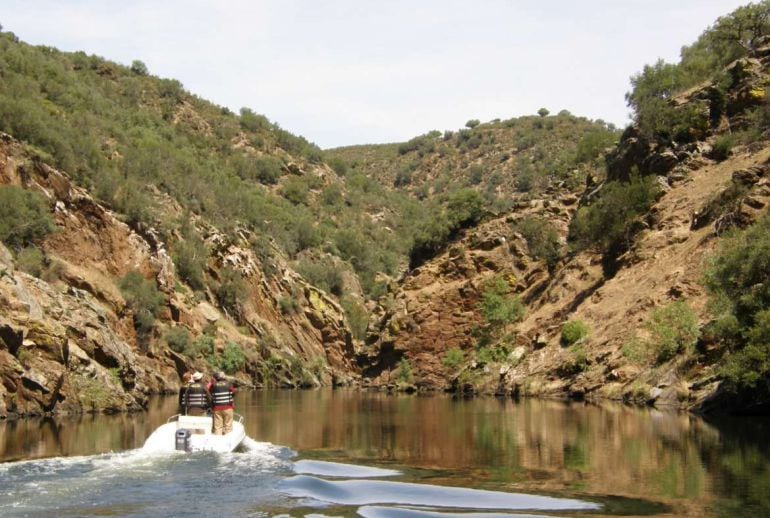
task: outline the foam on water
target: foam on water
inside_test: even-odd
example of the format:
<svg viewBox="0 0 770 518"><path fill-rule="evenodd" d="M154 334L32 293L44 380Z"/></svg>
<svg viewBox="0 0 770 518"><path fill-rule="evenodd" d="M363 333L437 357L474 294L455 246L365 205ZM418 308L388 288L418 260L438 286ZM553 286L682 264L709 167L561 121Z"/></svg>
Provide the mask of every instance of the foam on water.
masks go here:
<svg viewBox="0 0 770 518"><path fill-rule="evenodd" d="M283 480L279 486L289 495L302 498L310 498L324 502L347 505L393 504L462 509L531 510L559 511L572 510L594 510L600 508L597 504L573 499L557 498L517 493L509 493L493 491L389 481L362 480L329 481L305 475L299 475Z"/></svg>
<svg viewBox="0 0 770 518"><path fill-rule="evenodd" d="M290 458L295 454L291 450L266 443L256 443L257 447L247 452L218 455L213 453L189 454L177 452L163 454L146 452L140 449L117 453L65 458L53 458L0 464L0 478L3 482L0 492L0 509L4 509L3 516L24 515L90 515L110 511L101 507L107 505L119 510L121 515L182 515L193 500L199 510L225 511L231 501L235 512L257 501L270 501L283 499L274 487L282 477L292 473ZM215 497L224 491L230 501L223 506Z"/></svg>
<svg viewBox="0 0 770 518"><path fill-rule="evenodd" d="M433 510L421 510L398 507L388 507L366 506L358 509L357 514L364 518L509 518L546 518L545 515L516 514L502 513L498 512L492 513L483 513L467 512L463 513L453 512L441 512Z"/></svg>
<svg viewBox="0 0 770 518"><path fill-rule="evenodd" d="M307 460L301 460L294 463L294 471L299 474L315 475L332 477L347 478L372 478L397 476L402 474L400 471L388 469L354 465L323 461Z"/></svg>

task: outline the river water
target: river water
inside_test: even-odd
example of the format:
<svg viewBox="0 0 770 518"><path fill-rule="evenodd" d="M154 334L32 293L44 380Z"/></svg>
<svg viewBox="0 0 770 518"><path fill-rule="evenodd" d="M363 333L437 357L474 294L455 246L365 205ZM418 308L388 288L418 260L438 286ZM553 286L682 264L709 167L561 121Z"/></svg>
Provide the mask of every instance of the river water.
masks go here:
<svg viewBox="0 0 770 518"><path fill-rule="evenodd" d="M249 436L259 442L253 451L220 455L210 453L149 455L140 450L146 437L176 411L176 398L155 398L145 414L0 421L0 516L357 516L377 518L540 516L770 516L770 420L747 417L708 422L692 415L612 405L484 398L458 399L443 395L397 395L341 390L311 391L263 391L237 394L236 404Z"/></svg>

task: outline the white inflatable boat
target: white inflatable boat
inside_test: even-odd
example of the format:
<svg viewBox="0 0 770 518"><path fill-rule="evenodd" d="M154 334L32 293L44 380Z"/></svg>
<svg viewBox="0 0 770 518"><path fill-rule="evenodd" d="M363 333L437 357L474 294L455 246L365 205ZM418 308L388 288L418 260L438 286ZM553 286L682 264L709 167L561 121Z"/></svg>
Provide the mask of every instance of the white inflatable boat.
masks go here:
<svg viewBox="0 0 770 518"><path fill-rule="evenodd" d="M235 414L232 431L225 435L216 435L212 434L213 418L209 416L199 416L177 415L170 417L167 422L156 429L148 438L143 447L143 451L150 452L164 452L183 451L187 452L204 451L211 451L221 453L231 452L240 446L246 437L242 416Z"/></svg>

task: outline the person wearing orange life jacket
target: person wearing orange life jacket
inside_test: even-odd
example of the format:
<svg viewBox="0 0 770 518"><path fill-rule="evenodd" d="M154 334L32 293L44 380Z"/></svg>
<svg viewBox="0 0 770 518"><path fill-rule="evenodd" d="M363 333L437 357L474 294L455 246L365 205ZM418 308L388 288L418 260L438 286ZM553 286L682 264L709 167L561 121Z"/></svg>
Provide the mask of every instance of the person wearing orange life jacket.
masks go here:
<svg viewBox="0 0 770 518"><path fill-rule="evenodd" d="M213 402L213 431L214 435L222 435L230 433L233 428L234 404L234 395L235 391L232 383L226 380L225 373L221 371L214 374L214 379L208 386Z"/></svg>
<svg viewBox="0 0 770 518"><path fill-rule="evenodd" d="M202 416L206 415L211 406L211 397L208 390L202 382L203 373L195 372L192 376L192 380L187 386L184 396L184 403L186 411L186 415L198 416Z"/></svg>

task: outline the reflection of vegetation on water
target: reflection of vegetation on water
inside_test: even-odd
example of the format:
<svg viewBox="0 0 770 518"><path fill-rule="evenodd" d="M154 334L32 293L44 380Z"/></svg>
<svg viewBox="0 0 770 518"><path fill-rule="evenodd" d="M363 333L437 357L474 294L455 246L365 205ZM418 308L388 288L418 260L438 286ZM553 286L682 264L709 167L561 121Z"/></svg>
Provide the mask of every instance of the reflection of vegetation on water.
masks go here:
<svg viewBox="0 0 770 518"><path fill-rule="evenodd" d="M240 392L236 397L237 411L245 416L247 433L257 440L290 447L304 457L400 469L405 480L509 491L561 494L602 501L605 513L644 515L669 512L676 515L770 516L770 421L757 419L733 420L710 424L695 416L607 404L571 404L555 401L495 399L457 399L444 396L392 395L341 390ZM148 413L0 422L0 456L3 460L64 455L76 455L124 450L140 446L152 430L176 411L176 398L151 400Z"/></svg>
<svg viewBox="0 0 770 518"><path fill-rule="evenodd" d="M135 414L96 415L90 414L71 416L30 418L5 422L0 422L0 462L5 461L58 456L69 456L120 451L141 447L147 436L169 416L176 413L176 398L155 398L149 413Z"/></svg>
<svg viewBox="0 0 770 518"><path fill-rule="evenodd" d="M719 497L714 506L715 515L728 517L737 516L770 516L770 445L767 440L770 429L770 422L766 419L744 419L733 419L726 423L721 423L726 434L721 442L703 450L704 459L713 480L713 491Z"/></svg>

